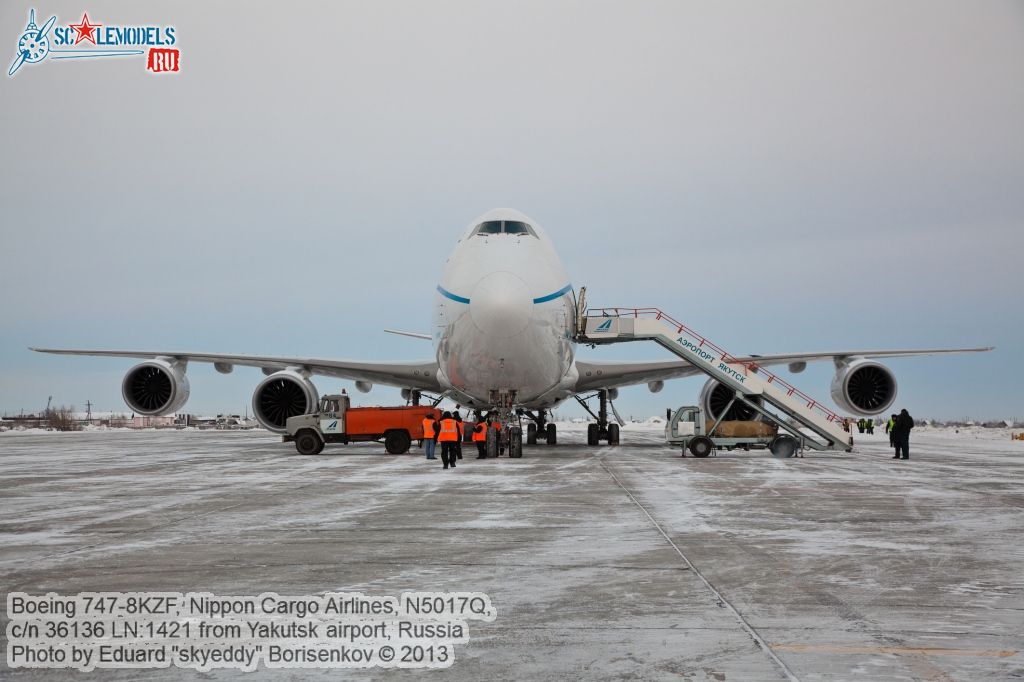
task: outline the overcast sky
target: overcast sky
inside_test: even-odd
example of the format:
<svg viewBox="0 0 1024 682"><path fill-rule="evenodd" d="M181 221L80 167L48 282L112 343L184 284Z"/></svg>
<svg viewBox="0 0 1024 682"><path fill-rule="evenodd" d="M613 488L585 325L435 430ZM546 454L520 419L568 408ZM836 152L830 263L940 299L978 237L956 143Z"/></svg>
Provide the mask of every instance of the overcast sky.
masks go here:
<svg viewBox="0 0 1024 682"><path fill-rule="evenodd" d="M382 360L430 358L430 343L384 334L384 327L429 332L434 287L459 231L475 216L495 206L517 207L548 229L576 286L586 285L592 305L660 306L736 354L876 348L998 346L990 355L891 361L901 383L898 405L918 416L1024 418L1024 274L1024 2L487 2L173 3L106 2L38 4L37 24L57 13L59 26L78 22L86 9L93 24L175 25L183 70L177 75L146 74L144 58L48 60L0 78L0 411L40 410L52 394L55 403L121 410L120 380L133 361L30 354L27 345L232 352ZM243 411L261 374L241 367L230 377L194 364L190 412ZM653 396L642 387L622 391L620 412L645 417L694 400L701 382L687 379ZM13 61L30 4L0 4L0 40ZM661 359L664 350L630 345L580 352L584 358ZM832 367L824 362L795 378L811 395L826 398ZM392 403L396 391L376 388L361 404ZM322 393L350 384L319 379Z"/></svg>

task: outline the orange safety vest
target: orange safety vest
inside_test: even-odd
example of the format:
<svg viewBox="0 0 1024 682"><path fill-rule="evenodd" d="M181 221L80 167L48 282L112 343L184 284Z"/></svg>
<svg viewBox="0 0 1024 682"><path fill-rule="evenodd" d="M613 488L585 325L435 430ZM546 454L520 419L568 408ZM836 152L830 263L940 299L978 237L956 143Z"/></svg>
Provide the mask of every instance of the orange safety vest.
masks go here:
<svg viewBox="0 0 1024 682"><path fill-rule="evenodd" d="M457 424L454 419L445 419L440 422L440 431L438 437L438 442L456 442L458 439L458 431Z"/></svg>
<svg viewBox="0 0 1024 682"><path fill-rule="evenodd" d="M502 427L499 421L495 420L492 424L492 428L496 430L500 431Z"/></svg>
<svg viewBox="0 0 1024 682"><path fill-rule="evenodd" d="M472 435L472 442L481 442L486 441L486 437L487 429L486 423L482 422L475 426Z"/></svg>
<svg viewBox="0 0 1024 682"><path fill-rule="evenodd" d="M426 439L432 439L434 436L434 419L430 417L426 417L423 421L423 437Z"/></svg>

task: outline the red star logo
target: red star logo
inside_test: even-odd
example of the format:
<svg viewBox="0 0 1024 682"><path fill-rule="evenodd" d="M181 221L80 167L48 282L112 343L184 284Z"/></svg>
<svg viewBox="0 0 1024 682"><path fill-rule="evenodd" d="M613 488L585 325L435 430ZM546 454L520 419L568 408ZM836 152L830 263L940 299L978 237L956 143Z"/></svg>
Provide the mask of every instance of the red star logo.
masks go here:
<svg viewBox="0 0 1024 682"><path fill-rule="evenodd" d="M97 28L103 25L93 25L89 23L88 13L84 13L81 23L77 25L71 24L68 26L75 30L77 34L74 45L86 39L96 45L96 42L94 34Z"/></svg>

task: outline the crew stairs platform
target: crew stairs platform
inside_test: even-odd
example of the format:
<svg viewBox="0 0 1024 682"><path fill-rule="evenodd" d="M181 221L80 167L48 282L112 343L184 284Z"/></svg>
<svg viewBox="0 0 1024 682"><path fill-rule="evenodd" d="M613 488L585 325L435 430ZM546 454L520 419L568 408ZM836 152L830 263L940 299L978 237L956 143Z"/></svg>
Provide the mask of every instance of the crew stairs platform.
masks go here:
<svg viewBox="0 0 1024 682"><path fill-rule="evenodd" d="M586 308L577 319L577 342L593 345L640 341L653 341L690 364L696 369L735 391L735 399L744 403L794 436L802 446L816 450L851 451L853 444L852 435L843 429L842 420L836 413L752 360L740 360L657 308Z"/></svg>

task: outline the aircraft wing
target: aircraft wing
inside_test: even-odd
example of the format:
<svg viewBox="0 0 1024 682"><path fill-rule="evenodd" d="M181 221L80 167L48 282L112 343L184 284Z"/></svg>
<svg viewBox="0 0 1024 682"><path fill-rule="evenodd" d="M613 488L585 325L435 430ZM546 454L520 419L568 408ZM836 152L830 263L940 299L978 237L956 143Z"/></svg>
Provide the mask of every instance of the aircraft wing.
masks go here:
<svg viewBox="0 0 1024 682"><path fill-rule="evenodd" d="M689 363L681 360L646 362L609 362L576 360L576 364L579 374L576 390L580 392L605 388L619 387L656 381L694 376L701 373ZM827 360L841 360L851 357L859 357L872 359L981 352L991 351L993 347L978 348L837 351L833 352L738 356L739 361L753 361L762 366L787 364L801 372L803 363Z"/></svg>
<svg viewBox="0 0 1024 682"><path fill-rule="evenodd" d="M298 357L289 357L160 351L130 351L30 348L34 351L53 354L146 359L161 357L175 358L183 361L258 367L267 370L277 370L289 367L302 367L314 374L352 380L360 380L378 384L432 391L440 391L441 387L437 380L437 361L401 362L366 362Z"/></svg>

